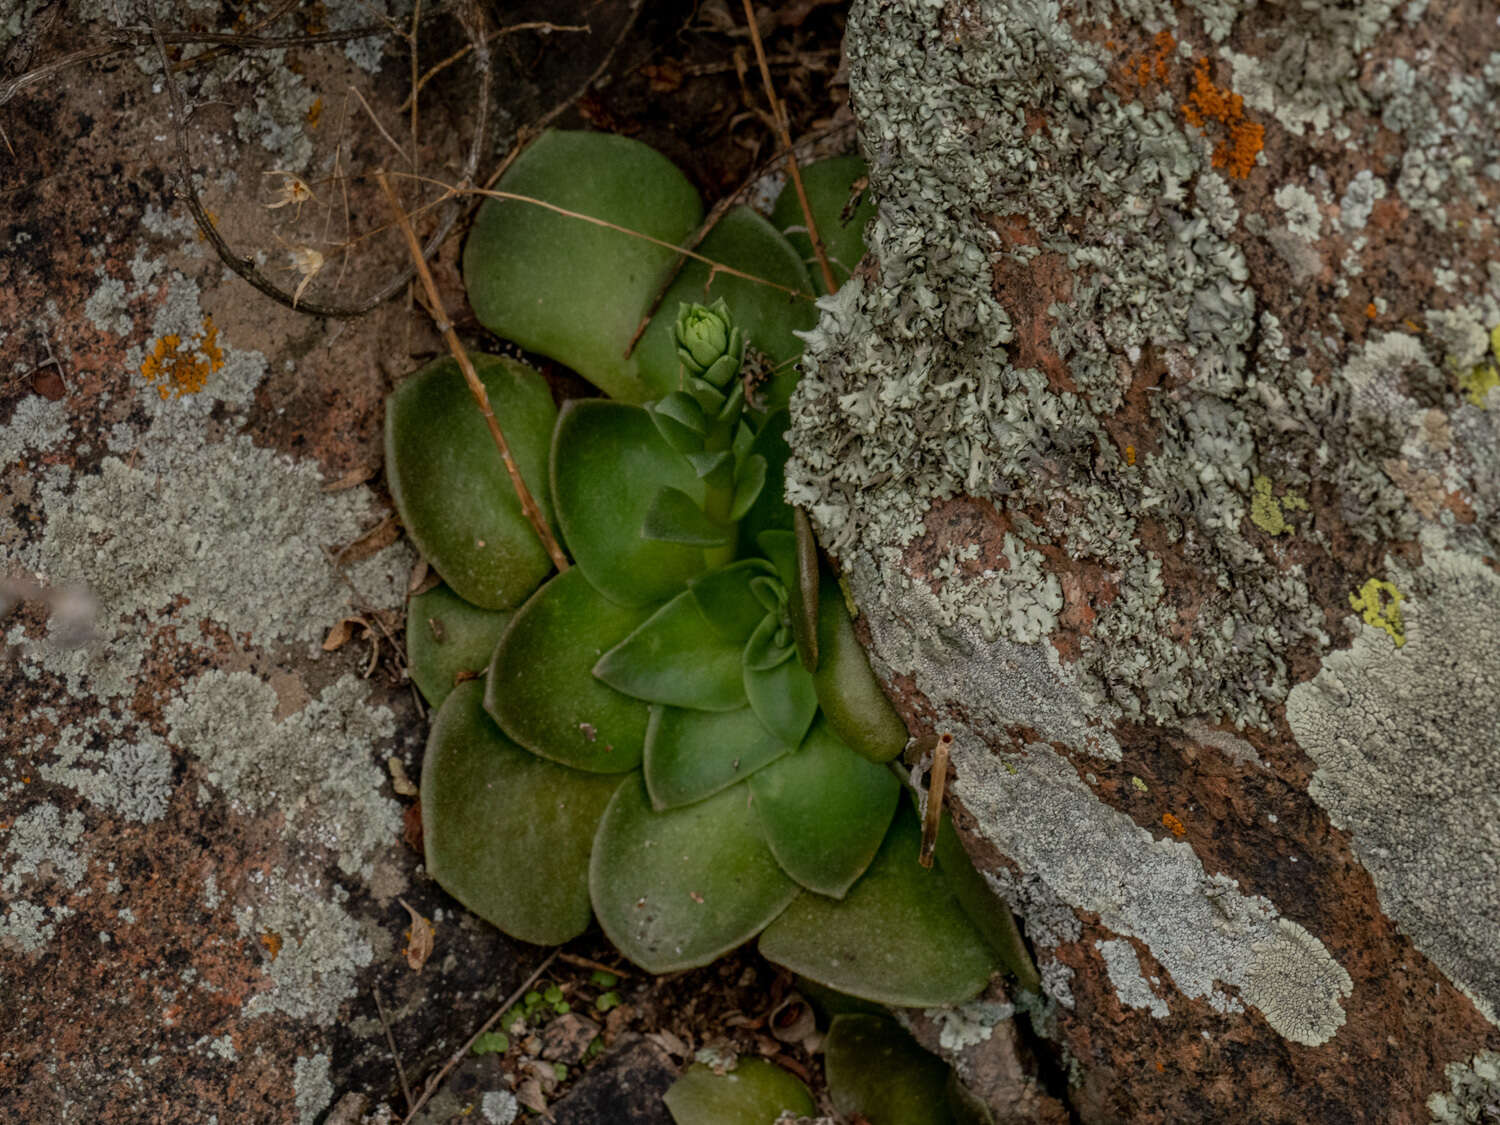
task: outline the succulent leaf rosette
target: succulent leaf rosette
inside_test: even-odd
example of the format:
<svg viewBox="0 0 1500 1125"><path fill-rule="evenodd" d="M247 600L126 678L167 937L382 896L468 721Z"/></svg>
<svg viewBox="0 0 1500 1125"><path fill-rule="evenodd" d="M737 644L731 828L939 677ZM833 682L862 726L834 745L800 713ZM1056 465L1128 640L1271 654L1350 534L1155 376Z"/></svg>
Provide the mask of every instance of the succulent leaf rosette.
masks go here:
<svg viewBox="0 0 1500 1125"><path fill-rule="evenodd" d="M392 493L410 537L445 583L410 602L407 643L413 679L436 709L422 772L421 806L428 871L464 905L514 937L546 945L573 939L595 920L626 957L655 973L705 964L758 935L763 955L823 985L892 1005L960 1003L983 989L1014 929L945 828L934 869L920 867L918 816L892 764L908 740L859 647L841 591L782 497L787 397L796 372L778 374L750 406L742 373L749 345L785 368L817 315L803 253L761 216L732 210L699 248L705 256L784 289L688 264L628 359L628 342L674 262L671 250L512 199L482 207L464 254L465 278L477 315L497 334L569 365L614 397L553 403L543 377L515 359L473 357L522 474L574 565L554 574L452 360L438 361L405 381L387 402L387 464ZM677 244L688 239L702 206L678 170L645 146L608 135L550 133L519 158L499 187ZM846 162L817 206L832 229L860 170Z"/></svg>

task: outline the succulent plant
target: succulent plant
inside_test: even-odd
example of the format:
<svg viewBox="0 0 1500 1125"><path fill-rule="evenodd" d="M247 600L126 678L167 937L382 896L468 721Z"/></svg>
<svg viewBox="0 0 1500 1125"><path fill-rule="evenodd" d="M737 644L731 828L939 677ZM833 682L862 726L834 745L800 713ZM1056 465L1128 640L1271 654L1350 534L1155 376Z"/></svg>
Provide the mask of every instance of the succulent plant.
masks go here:
<svg viewBox="0 0 1500 1125"><path fill-rule="evenodd" d="M473 357L523 476L574 565L556 574L516 500L454 362L443 359L409 378L388 400L386 446L391 489L406 528L445 586L412 602L408 646L414 681L437 707L422 772L421 801L428 871L463 904L516 938L560 944L597 921L628 958L652 972L702 965L759 934L763 954L821 984L889 1004L962 1002L980 991L997 965L993 919L955 840L931 870L918 865L918 816L892 763L908 737L870 670L832 574L820 573L810 534L783 500L787 380L751 405L740 370L749 344L782 365L797 355L796 331L813 323L812 287L798 250L753 211L732 212L702 246L712 260L804 295L803 300L694 262L674 284L628 359L621 358L672 264L671 251L510 198L486 202L464 254L465 278L478 316L496 333L569 364L617 397L568 401L555 412L543 377L517 360ZM669 241L686 238L702 207L678 171L644 146L612 136L551 133L537 140L498 186ZM824 220L835 225L849 178L825 194Z"/></svg>

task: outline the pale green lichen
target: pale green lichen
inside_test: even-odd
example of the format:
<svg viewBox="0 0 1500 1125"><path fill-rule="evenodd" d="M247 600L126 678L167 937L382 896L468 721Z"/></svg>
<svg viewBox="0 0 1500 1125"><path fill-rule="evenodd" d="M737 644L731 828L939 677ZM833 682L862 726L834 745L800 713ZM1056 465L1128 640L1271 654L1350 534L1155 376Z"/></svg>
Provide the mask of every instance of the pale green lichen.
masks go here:
<svg viewBox="0 0 1500 1125"><path fill-rule="evenodd" d="M222 789L233 802L253 812L280 810L284 831L307 847L324 847L334 854L343 873L370 879L374 857L400 834L400 806L380 793L384 777L379 765L378 744L394 736L394 720L386 708L369 706L367 685L347 673L298 712L277 722L277 694L265 681L248 673L209 671L192 680L164 710L170 740L202 761L208 781Z"/></svg>
<svg viewBox="0 0 1500 1125"><path fill-rule="evenodd" d="M249 1016L277 1013L325 1027L338 1021L343 1004L357 995L356 974L374 961L375 952L368 935L343 907L349 895L340 888L291 878L285 870L275 869L269 874L254 871L247 882L248 901L234 910L239 935L266 948L267 963L263 966L270 987L252 996L243 1009ZM274 935L274 941L261 941L267 935Z"/></svg>
<svg viewBox="0 0 1500 1125"><path fill-rule="evenodd" d="M955 1053L991 1040L995 1026L1014 1017L1016 1010L1013 1004L980 999L952 1007L925 1009L923 1015L937 1025L939 1032L939 1045L946 1051ZM905 1022L902 1011L897 1008L897 1018Z"/></svg>
<svg viewBox="0 0 1500 1125"><path fill-rule="evenodd" d="M1336 826L1352 831L1354 851L1371 874L1383 909L1440 970L1465 992L1493 1023L1500 1008L1500 960L1496 951L1494 919L1500 916L1500 885L1490 874L1500 867L1500 844L1488 827L1500 822L1500 794L1494 781L1500 768L1500 682L1494 673L1500 662L1500 576L1477 557L1447 549L1431 534L1424 537L1423 564L1412 570L1388 563L1406 597L1403 606L1404 647L1396 648L1381 623L1361 627L1349 649L1328 654L1316 679L1295 688L1287 702L1287 719L1298 742L1318 766L1308 789Z"/></svg>
<svg viewBox="0 0 1500 1125"><path fill-rule="evenodd" d="M1273 196L1274 201L1283 212L1290 232L1297 237L1309 241L1315 241L1321 236L1322 214L1316 199L1307 189L1296 183L1288 183L1277 189Z"/></svg>
<svg viewBox="0 0 1500 1125"><path fill-rule="evenodd" d="M1256 314L1243 255L1228 238L1238 219L1232 189L1209 166L1210 146L1167 111L1120 99L1104 86L1109 57L1073 35L1053 4L1019 10L985 3L947 27L930 6L896 4L855 11L848 43L851 77L881 208L868 236L879 267L879 283L851 282L829 300L810 342L791 435L790 498L806 507L835 554L866 553L887 587L902 584L901 550L919 534L930 503L959 493L990 498L1010 512L1040 512L1038 534L1112 570L1119 585L1082 641L1077 683L1097 713L1171 720L1202 713L1262 724L1287 687L1284 649L1300 640L1321 641L1321 622L1300 572L1266 557L1245 535L1258 437L1282 420L1308 434L1321 405L1309 370L1274 362L1250 379L1252 334L1261 320L1260 348L1270 356L1281 340ZM1077 390L1057 390L1044 373L1011 362L1011 319L990 292L992 256L1027 259L1038 253L1061 254L1076 279L1069 301L1051 306L1051 340ZM952 566L946 614L978 613L995 636L1030 637L1056 622L1061 592L1050 584L993 583L979 592ZM1122 406L1131 367L1149 347L1163 357L1177 389L1149 400L1161 447L1128 466L1100 423ZM1162 525L1217 582L1185 631L1155 558L1141 548L1137 528L1142 517ZM1000 247L978 215L1018 217L1041 246ZM1055 126L1026 129L1027 108L1042 100ZM1289 463L1278 479L1306 479L1301 466Z"/></svg>
<svg viewBox="0 0 1500 1125"><path fill-rule="evenodd" d="M1427 1103L1433 1125L1487 1125L1500 1120L1500 1053L1481 1050L1466 1063L1453 1063L1444 1069L1450 1084L1449 1092L1431 1094Z"/></svg>
<svg viewBox="0 0 1500 1125"><path fill-rule="evenodd" d="M39 953L51 940L59 923L76 912L69 905L46 906L21 898L24 888L51 886L68 892L77 890L88 872L88 850L84 842L84 818L76 809L64 818L54 805L37 803L15 818L6 834L4 851L0 851L0 894L5 905L0 917L0 947L10 946L25 954Z"/></svg>
<svg viewBox="0 0 1500 1125"><path fill-rule="evenodd" d="M330 1078L330 1057L322 1052L311 1056L299 1056L294 1063L294 1098L299 1117L299 1125L314 1125L322 1113L333 1100L334 1091Z"/></svg>
<svg viewBox="0 0 1500 1125"><path fill-rule="evenodd" d="M66 728L53 751L56 760L39 762L35 770L43 780L68 787L96 805L112 811L127 820L149 824L165 816L172 793L172 757L164 743L147 729L136 728L122 734L113 724L101 719L98 731L104 737L84 742L76 728Z"/></svg>

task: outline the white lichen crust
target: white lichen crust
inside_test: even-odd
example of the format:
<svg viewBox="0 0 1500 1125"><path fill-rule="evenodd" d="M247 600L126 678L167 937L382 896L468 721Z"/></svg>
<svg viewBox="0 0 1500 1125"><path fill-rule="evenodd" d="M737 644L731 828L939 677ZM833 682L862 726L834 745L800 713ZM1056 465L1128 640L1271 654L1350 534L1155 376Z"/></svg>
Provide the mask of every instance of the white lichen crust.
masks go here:
<svg viewBox="0 0 1500 1125"><path fill-rule="evenodd" d="M1095 942L1096 947L1104 961L1107 973L1121 1003L1128 1007L1146 1010L1155 1018L1164 1019L1170 1014L1167 1004L1151 988L1142 973L1138 956L1129 942L1121 939L1111 939Z"/></svg>
<svg viewBox="0 0 1500 1125"><path fill-rule="evenodd" d="M1292 690L1286 717L1301 746L1318 765L1308 790L1336 825L1352 832L1354 849L1373 879L1384 911L1493 1023L1500 1020L1500 769L1500 575L1477 558L1428 544L1421 567L1412 571L1390 564L1403 598L1404 644L1398 648L1385 630L1364 624L1349 649L1327 655L1317 678Z"/></svg>

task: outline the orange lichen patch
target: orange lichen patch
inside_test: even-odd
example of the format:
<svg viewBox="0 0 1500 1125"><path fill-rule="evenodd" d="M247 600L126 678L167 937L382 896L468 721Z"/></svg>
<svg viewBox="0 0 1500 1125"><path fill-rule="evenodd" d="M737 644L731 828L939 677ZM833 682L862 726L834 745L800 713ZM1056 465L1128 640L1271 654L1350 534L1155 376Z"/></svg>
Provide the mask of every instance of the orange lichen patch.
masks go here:
<svg viewBox="0 0 1500 1125"><path fill-rule="evenodd" d="M1159 82L1166 82L1168 75L1167 59L1177 45L1176 40L1169 31L1161 30L1153 39L1153 50L1129 57L1124 66L1125 74L1133 78L1140 87L1146 87L1153 79Z"/></svg>
<svg viewBox="0 0 1500 1125"><path fill-rule="evenodd" d="M1132 445L1127 445L1124 451L1124 455L1127 465L1134 466L1136 462L1136 448Z"/></svg>
<svg viewBox="0 0 1500 1125"><path fill-rule="evenodd" d="M306 112L306 122L309 128L317 128L319 124L323 110L323 99L318 96Z"/></svg>
<svg viewBox="0 0 1500 1125"><path fill-rule="evenodd" d="M1171 813L1164 813L1162 817L1162 822L1165 827L1169 829L1174 836L1181 837L1185 835L1186 829L1182 821Z"/></svg>
<svg viewBox="0 0 1500 1125"><path fill-rule="evenodd" d="M205 316L202 331L186 345L176 333L161 336L141 365L141 372L146 381L156 386L160 398L181 397L201 391L210 375L224 367L224 355L217 343L217 329L210 316Z"/></svg>
<svg viewBox="0 0 1500 1125"><path fill-rule="evenodd" d="M1238 178L1246 178L1254 164L1255 157L1263 149L1264 126L1245 120L1242 97L1213 83L1207 58L1201 58L1195 66L1193 89L1189 92L1189 102L1180 107L1188 123L1207 134L1209 121L1224 126L1228 136L1217 143L1212 155L1212 166L1226 168L1230 174Z"/></svg>
<svg viewBox="0 0 1500 1125"><path fill-rule="evenodd" d="M259 940L269 953L273 961L277 958L284 942L279 933L268 931L261 934Z"/></svg>
<svg viewBox="0 0 1500 1125"><path fill-rule="evenodd" d="M1372 302L1367 304L1365 311L1365 315L1370 319L1375 319L1378 314L1377 306Z"/></svg>

